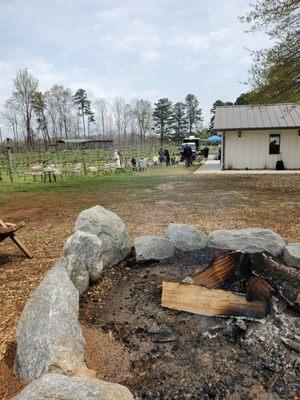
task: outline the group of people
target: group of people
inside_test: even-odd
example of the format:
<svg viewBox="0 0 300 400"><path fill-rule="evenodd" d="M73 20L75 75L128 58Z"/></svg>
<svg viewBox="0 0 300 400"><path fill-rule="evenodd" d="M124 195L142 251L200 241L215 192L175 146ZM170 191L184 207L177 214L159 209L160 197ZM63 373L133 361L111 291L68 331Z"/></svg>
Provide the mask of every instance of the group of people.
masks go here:
<svg viewBox="0 0 300 400"><path fill-rule="evenodd" d="M148 161L148 158L141 156L140 160L137 162L135 158L136 157L132 157L131 162L131 166L132 170L136 171L138 170L142 170L146 169Z"/></svg>
<svg viewBox="0 0 300 400"><path fill-rule="evenodd" d="M171 159L170 154L168 149L164 149L160 148L159 153L159 160L160 164L165 164L166 166L170 166Z"/></svg>
<svg viewBox="0 0 300 400"><path fill-rule="evenodd" d="M160 148L158 155L159 164L162 165L168 166L178 163L175 153L171 158L168 148ZM191 166L196 157L196 155L193 151L190 145L186 143L183 149L182 155L182 159L185 163L186 168ZM142 156L138 162L136 161L135 157L132 157L131 162L131 166L133 170L145 169L147 165L148 159ZM123 168L124 163L124 159L122 154L120 150L115 150L114 157L115 164L116 168ZM209 149L207 145L205 145L201 152L203 155L206 162L209 155ZM221 160L221 147L219 144L218 151L218 159Z"/></svg>
<svg viewBox="0 0 300 400"><path fill-rule="evenodd" d="M185 165L186 167L190 167L192 164L193 159L194 155L194 154L190 145L188 143L184 146L182 155L184 162L185 160Z"/></svg>
<svg viewBox="0 0 300 400"><path fill-rule="evenodd" d="M193 162L196 158L196 153L194 153L191 147L187 142L185 146L184 146L182 155L183 159L185 162L186 167L191 167L191 166ZM209 153L209 149L207 145L205 145L201 152L204 157L205 161L209 160L208 159Z"/></svg>

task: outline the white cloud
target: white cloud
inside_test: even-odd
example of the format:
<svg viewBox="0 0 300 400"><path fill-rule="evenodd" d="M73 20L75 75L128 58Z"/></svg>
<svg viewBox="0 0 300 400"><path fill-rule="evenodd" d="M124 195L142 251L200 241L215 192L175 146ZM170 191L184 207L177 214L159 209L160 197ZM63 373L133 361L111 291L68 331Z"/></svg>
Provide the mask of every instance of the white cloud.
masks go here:
<svg viewBox="0 0 300 400"><path fill-rule="evenodd" d="M0 42L0 101L10 96L12 88L12 81L18 68L28 67L39 80L41 89L45 90L55 83L63 84L75 90L79 87L87 88L93 97L105 96L112 98L117 96L132 97L146 96L153 100L160 96L168 96L175 101L183 99L187 92L194 92L203 102L206 120L209 116L210 103L218 97L228 101L246 89L238 83L246 79L248 69L251 64L251 57L245 47L253 49L264 47L268 42L263 34L250 35L243 32L245 28L239 21L236 15L244 15L248 6L248 0L163 0L55 0L48 2L37 0L12 0L4 2L0 0L0 36L8 39Z"/></svg>
<svg viewBox="0 0 300 400"><path fill-rule="evenodd" d="M33 55L24 49L20 49L15 52L9 57L0 61L0 96L2 101L11 95L13 88L13 79L15 78L16 74L19 69L27 68L39 81L41 89L44 90L57 83L62 83L65 79L63 74L55 69L54 65L48 62L41 57Z"/></svg>

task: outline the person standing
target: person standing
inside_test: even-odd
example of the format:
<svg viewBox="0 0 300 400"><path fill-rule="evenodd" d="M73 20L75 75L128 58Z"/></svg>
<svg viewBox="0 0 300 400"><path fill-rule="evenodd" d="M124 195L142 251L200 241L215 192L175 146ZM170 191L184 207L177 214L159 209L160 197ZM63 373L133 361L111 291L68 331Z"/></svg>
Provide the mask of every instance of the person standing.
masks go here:
<svg viewBox="0 0 300 400"><path fill-rule="evenodd" d="M203 154L205 159L205 161L207 161L209 153L209 149L207 145L206 144L203 150Z"/></svg>
<svg viewBox="0 0 300 400"><path fill-rule="evenodd" d="M166 149L165 148L164 153L166 164L166 166L170 166L170 154L168 149Z"/></svg>
<svg viewBox="0 0 300 400"><path fill-rule="evenodd" d="M183 151L183 157L185 161L185 165L186 167L190 167L191 165L192 154L192 150L190 146L187 144L186 144Z"/></svg>
<svg viewBox="0 0 300 400"><path fill-rule="evenodd" d="M119 159L120 167L123 168L124 168L124 158L122 152L120 150L118 151Z"/></svg>
<svg viewBox="0 0 300 400"><path fill-rule="evenodd" d="M118 150L115 150L114 156L115 166L116 168L120 168L121 167L120 162L120 158Z"/></svg>
<svg viewBox="0 0 300 400"><path fill-rule="evenodd" d="M218 160L222 161L221 160L221 155L222 147L220 143L218 146Z"/></svg>
<svg viewBox="0 0 300 400"><path fill-rule="evenodd" d="M159 153L159 160L161 166L164 162L165 160L164 152L162 148L160 148Z"/></svg>

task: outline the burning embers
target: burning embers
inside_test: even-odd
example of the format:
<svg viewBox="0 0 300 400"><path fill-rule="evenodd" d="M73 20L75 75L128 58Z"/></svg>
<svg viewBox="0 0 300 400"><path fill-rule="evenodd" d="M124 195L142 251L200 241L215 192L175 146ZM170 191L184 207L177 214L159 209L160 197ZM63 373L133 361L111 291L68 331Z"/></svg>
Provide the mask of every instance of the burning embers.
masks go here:
<svg viewBox="0 0 300 400"><path fill-rule="evenodd" d="M163 281L162 306L172 309L189 312L206 316L239 317L251 319L262 319L272 310L272 297L283 299L298 312L300 305L299 289L300 285L300 272L281 264L264 254L251 255L230 251L216 253L208 267L193 277L193 284L182 282Z"/></svg>

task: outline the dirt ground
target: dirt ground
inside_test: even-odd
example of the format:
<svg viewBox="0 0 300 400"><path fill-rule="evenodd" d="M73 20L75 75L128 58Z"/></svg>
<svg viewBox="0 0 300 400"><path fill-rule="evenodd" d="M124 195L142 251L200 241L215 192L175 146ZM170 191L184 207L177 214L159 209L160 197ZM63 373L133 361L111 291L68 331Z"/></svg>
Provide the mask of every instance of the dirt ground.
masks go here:
<svg viewBox="0 0 300 400"><path fill-rule="evenodd" d="M157 172L153 171L140 174L104 178L92 177L85 184L78 180L78 184L54 186L40 184L2 192L0 186L0 196L1 218L7 221L16 222L23 220L28 224L20 231L19 236L33 252L34 258L30 260L24 258L8 239L0 244L0 285L1 289L0 308L0 372L0 399L9 400L20 388L20 384L14 379L12 370L15 347L15 331L18 319L26 301L42 279L48 269L52 267L60 254L66 239L73 232L75 219L81 210L99 204L118 213L125 223L132 237L144 234L162 234L169 222L178 222L190 224L207 232L222 228L239 228L253 226L270 228L282 235L286 241L300 242L300 175L262 176L197 176L181 167L174 167Z"/></svg>

